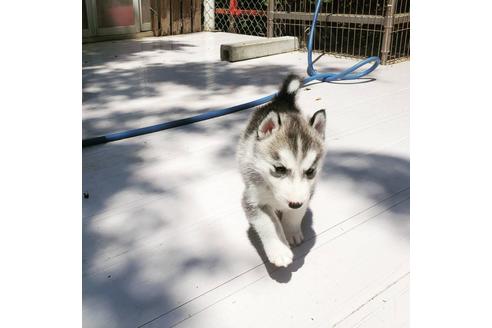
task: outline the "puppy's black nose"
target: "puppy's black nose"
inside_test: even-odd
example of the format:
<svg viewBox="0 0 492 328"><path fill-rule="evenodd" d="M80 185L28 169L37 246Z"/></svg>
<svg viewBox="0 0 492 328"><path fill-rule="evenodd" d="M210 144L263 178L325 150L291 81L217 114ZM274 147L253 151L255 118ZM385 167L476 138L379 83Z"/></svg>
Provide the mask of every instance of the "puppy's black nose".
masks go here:
<svg viewBox="0 0 492 328"><path fill-rule="evenodd" d="M295 209L297 209L301 207L302 205L302 203L294 202L289 202L289 207Z"/></svg>

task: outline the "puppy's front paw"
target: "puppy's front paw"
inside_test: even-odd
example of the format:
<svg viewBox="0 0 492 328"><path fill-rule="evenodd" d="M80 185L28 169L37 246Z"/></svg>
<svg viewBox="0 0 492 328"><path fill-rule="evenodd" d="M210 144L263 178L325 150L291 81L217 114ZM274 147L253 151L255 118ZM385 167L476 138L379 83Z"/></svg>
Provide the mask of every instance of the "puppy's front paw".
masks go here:
<svg viewBox="0 0 492 328"><path fill-rule="evenodd" d="M299 245L301 244L304 238L303 234L301 230L296 230L298 231L290 232L285 232L287 240L289 243L289 244L294 246Z"/></svg>
<svg viewBox="0 0 492 328"><path fill-rule="evenodd" d="M293 254L290 248L278 240L277 242L273 242L268 245L265 249L266 254L270 262L276 266L281 267L286 267L292 262L293 258Z"/></svg>

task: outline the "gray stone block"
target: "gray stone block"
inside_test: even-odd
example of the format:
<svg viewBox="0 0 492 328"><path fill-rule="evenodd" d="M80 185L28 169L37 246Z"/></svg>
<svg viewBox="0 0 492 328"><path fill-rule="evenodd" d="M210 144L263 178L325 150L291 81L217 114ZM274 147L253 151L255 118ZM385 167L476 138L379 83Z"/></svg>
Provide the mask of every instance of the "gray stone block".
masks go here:
<svg viewBox="0 0 492 328"><path fill-rule="evenodd" d="M294 51L298 49L298 40L296 37L288 36L283 37L267 38L249 41L221 45L221 60L232 62L267 56L288 52Z"/></svg>

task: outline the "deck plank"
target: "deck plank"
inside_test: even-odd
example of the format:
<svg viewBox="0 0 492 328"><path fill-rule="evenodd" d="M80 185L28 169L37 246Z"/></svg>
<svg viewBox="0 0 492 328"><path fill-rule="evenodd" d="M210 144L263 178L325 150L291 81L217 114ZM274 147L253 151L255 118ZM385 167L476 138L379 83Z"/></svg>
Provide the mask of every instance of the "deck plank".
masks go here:
<svg viewBox="0 0 492 328"><path fill-rule="evenodd" d="M239 321L241 326L248 327L261 324L265 326L276 326L280 325L306 327L314 321L321 322L320 326L330 327L346 320L351 316L352 312L368 302L374 296L408 275L407 257L402 256L401 252L407 248L405 237L386 234L381 227L393 223L394 215L390 209L398 206L405 207L409 195L403 193L394 198L387 206L375 207L352 218L341 225L322 232L317 236L316 244L305 257L296 258L297 263L301 262L302 275L280 269L269 274L273 279L268 278L268 274L259 269L248 272L238 282L228 283L221 288L203 296L204 300L196 299L182 307L175 315L171 312L148 324L149 327L175 326L196 327L212 325L216 327L229 327ZM391 250L386 249L389 238L394 246ZM253 315L244 309L255 309Z"/></svg>
<svg viewBox="0 0 492 328"><path fill-rule="evenodd" d="M184 178L176 178L174 184L175 188L171 189L174 195L180 195L179 199L188 199L195 203L195 208L188 209L183 213L181 206L173 206L177 198L168 198L168 193L159 191L154 198L145 193L129 192L119 195L119 201L107 211L84 219L84 225L91 225L93 229L109 229L114 233L112 226L116 227L133 217L142 217L139 224L149 221L149 225L155 218L145 216L146 212L162 213L161 218L171 220L172 217L182 217L178 224L173 222L169 223L176 226L197 225L196 216L203 212L214 218L223 211L222 203L229 204L227 208L242 220L244 220L240 207L239 201L242 190L242 185L233 160L223 161L220 167L214 169L210 168L214 163L205 161L205 155L198 152L197 156L181 158L177 165L182 170L194 170L201 173L209 167L208 173L193 179L188 183L183 183ZM391 153L391 149L402 147L408 140L404 135L395 143L393 139L385 141L384 134L377 133L373 135L373 130L367 129L334 141L330 146L325 173L331 175L331 165L338 170L351 167L350 161L371 159L382 161L372 153L385 151ZM174 165L175 161L164 162L149 170L148 176L155 181L163 181L162 185L170 188L173 182L172 176L177 173L167 167L166 163ZM104 193L105 188L111 190L120 179L121 175L111 176L110 172L102 171L109 176L97 175L92 184L86 184L87 190L94 190ZM371 144L377 147L366 152L351 153L348 144L356 144L353 140L371 140ZM138 231L129 231L135 243L139 242L136 238L143 239L146 244L151 236L145 236L146 230L142 231L142 237ZM337 187L337 183L330 183L326 186L322 179L318 193L320 199L324 199L323 190ZM399 170L408 169L403 162L396 161L397 167L393 169L397 175ZM400 126L392 121L377 128L386 131L393 126ZM201 190L205 193L215 195L213 199L200 197L196 190ZM201 163L201 165L190 168L180 163ZM150 231L154 238L163 238L162 234ZM173 230L170 226L162 230L164 235ZM86 203L97 207L98 203L90 199ZM112 251L118 253L128 252L129 248ZM118 168L109 166L108 171L114 172ZM403 176L399 178L404 182L407 177ZM391 174L391 170L382 174ZM387 156L387 160L391 160L391 156ZM336 149L346 149L343 152ZM381 197L388 196L386 192ZM349 161L346 165L343 161ZM380 180L385 177L381 175Z"/></svg>
<svg viewBox="0 0 492 328"><path fill-rule="evenodd" d="M312 218L306 221L306 234L312 238L296 249L295 271L275 270L264 261L246 234L248 227L240 206L242 186L234 158L237 140L250 112L246 111L189 126L143 136L83 150L83 187L90 195L83 206L83 311L84 327L167 327L177 324L182 327L263 326L267 323L320 327L330 326L395 327L408 325L408 248L409 230L408 62L377 69L375 82L352 85L316 84L299 94L300 107L308 114L320 108L327 108L327 156L322 178L311 204ZM130 128L199 112L205 108L223 107L266 94L278 84L280 63L302 75L305 69L305 53L282 54L231 65L218 62L218 45L231 37L224 33L194 33L180 36L84 45L87 72L84 76L84 91L97 90L97 95L84 100L83 114L85 135L110 131L116 127ZM345 67L354 62L325 56L316 63L322 68ZM183 69L185 62L208 71L201 82L188 80L194 69ZM148 83L174 71L180 74L179 79L159 80L160 87L149 89ZM119 49L129 54L115 59L112 55ZM121 82L125 72L131 74L129 81ZM169 54L164 64L156 62Z"/></svg>

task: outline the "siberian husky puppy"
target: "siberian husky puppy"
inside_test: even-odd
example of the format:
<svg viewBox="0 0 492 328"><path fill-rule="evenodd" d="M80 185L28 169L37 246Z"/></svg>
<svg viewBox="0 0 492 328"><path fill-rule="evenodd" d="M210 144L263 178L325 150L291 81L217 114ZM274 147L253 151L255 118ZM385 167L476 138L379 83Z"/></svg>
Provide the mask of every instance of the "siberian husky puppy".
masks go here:
<svg viewBox="0 0 492 328"><path fill-rule="evenodd" d="M283 83L279 92L271 102L255 110L240 140L237 154L240 170L245 184L242 205L250 224L257 232L269 261L276 266L287 266L293 261L293 254L289 245L299 245L304 238L301 228L301 223L313 195L317 178L321 169L324 156L324 139L326 116L324 109L317 111L309 120L304 117L297 106L295 100L296 94L302 82L296 75L289 75Z"/></svg>

